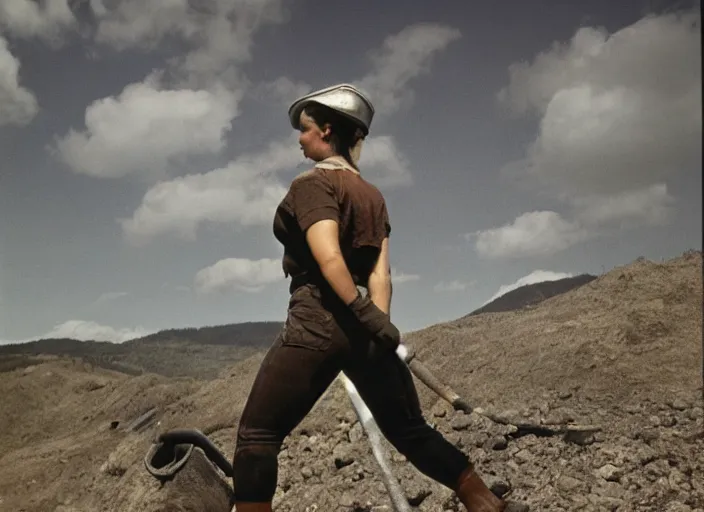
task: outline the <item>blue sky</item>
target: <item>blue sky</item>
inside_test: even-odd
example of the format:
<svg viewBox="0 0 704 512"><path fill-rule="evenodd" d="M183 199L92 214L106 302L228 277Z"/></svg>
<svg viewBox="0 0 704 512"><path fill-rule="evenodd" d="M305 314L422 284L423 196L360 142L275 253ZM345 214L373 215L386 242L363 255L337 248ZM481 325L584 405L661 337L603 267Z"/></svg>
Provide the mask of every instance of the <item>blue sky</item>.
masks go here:
<svg viewBox="0 0 704 512"><path fill-rule="evenodd" d="M120 341L164 328L284 319L289 292L279 264L282 250L272 235L273 211L293 177L307 168L286 115L288 104L302 93L339 82L356 83L370 95L378 111L360 161L363 175L383 191L392 217L391 258L394 274L393 319L403 332L462 316L516 285L588 272L595 275L643 256L659 261L702 246L700 16L698 2L627 1L541 2L433 2L358 2L354 3L264 0L206 0L193 7L185 0L115 1L3 0L0 5L0 340L7 342L54 336Z"/></svg>

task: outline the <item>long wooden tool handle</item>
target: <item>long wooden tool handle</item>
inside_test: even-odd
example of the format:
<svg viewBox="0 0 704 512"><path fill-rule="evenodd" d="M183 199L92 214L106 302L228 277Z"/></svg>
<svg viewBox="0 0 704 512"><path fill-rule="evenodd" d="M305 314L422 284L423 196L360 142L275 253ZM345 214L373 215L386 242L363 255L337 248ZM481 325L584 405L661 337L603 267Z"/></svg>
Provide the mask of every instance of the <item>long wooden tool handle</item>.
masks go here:
<svg viewBox="0 0 704 512"><path fill-rule="evenodd" d="M412 348L407 345L400 344L396 352L397 356L406 363L414 375L442 398L451 404L455 410L461 410L468 414L474 412L490 420L495 423L509 426L513 429L512 434L516 436L531 434L546 436L565 435L565 440L573 440L602 431L601 427L592 425L577 425L573 424L552 426L537 424L530 422L511 423L510 421L482 409L473 407L459 396L454 390L439 380L421 361L417 359Z"/></svg>
<svg viewBox="0 0 704 512"><path fill-rule="evenodd" d="M462 410L468 414L472 412L473 408L467 403L451 388L442 382L430 372L426 366L417 359L413 359L408 364L411 371L425 384L442 398L451 404L455 410Z"/></svg>
<svg viewBox="0 0 704 512"><path fill-rule="evenodd" d="M414 375L437 394L452 405L455 410L462 410L468 414L472 412L473 407L465 401L451 388L438 379L421 361L416 358L415 353L408 345L401 344L396 352L399 358L406 363Z"/></svg>

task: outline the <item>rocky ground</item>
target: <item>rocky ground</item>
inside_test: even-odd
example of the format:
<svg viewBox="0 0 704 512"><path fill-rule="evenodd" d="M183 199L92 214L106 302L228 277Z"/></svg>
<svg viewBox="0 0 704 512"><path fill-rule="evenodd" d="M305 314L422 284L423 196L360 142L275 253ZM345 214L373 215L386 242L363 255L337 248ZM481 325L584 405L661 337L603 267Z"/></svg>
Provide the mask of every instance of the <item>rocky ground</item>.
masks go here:
<svg viewBox="0 0 704 512"><path fill-rule="evenodd" d="M593 401L576 389L570 392L545 392L520 410L498 411L502 416L515 418L516 423L527 420L539 423L563 423L573 421L603 426L603 431L572 441L561 436L537 437L532 434L514 438L506 426L494 424L482 416L455 411L446 402L439 402L429 410L428 420L474 460L494 490L524 505L523 510L566 511L576 510L593 511L605 510L680 511L704 510L704 448L701 397L695 393L683 394L670 401L634 401L607 407ZM327 434L301 430L289 440L282 455L279 499L281 511L307 510L298 504L309 503L312 510L391 510L378 470L360 424L352 413L342 414L336 421L336 429ZM463 511L451 493L418 473L387 444L394 470L411 504L424 511ZM336 390L339 400L345 400L341 390Z"/></svg>
<svg viewBox="0 0 704 512"><path fill-rule="evenodd" d="M416 381L427 420L470 456L495 490L522 504L526 511L704 511L704 430L702 404L702 252L690 252L664 263L639 260L611 271L580 288L523 311L477 315L407 334L406 341L415 347L421 360L471 404L518 423L555 424L578 423L602 427L596 434L578 437L524 435L518 438L509 426L496 424L477 414L455 411L420 382ZM60 359L0 373L0 392L4 396L0 425L0 511L113 512L200 511L196 508L167 508L165 488L144 470L143 457L157 434L178 427L202 429L230 459L234 445L235 429L248 391L262 357L258 355L224 368L219 378L208 382L148 375L133 377ZM337 381L287 440L280 456L280 477L275 502L275 511L393 511L369 444L342 385ZM438 512L462 510L451 492L420 474L386 443L393 470L414 510ZM135 419L153 410L153 420L136 429L129 428Z"/></svg>

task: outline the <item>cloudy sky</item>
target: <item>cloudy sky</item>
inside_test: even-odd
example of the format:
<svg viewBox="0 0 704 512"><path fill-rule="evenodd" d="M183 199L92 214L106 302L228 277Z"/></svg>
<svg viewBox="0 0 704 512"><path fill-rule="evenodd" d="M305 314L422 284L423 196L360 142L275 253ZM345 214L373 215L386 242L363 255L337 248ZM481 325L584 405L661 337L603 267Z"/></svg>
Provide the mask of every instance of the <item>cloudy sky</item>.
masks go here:
<svg viewBox="0 0 704 512"><path fill-rule="evenodd" d="M588 272L596 275L642 256L659 261L702 246L700 18L698 3L633 0L458 2L452 0L389 2L361 0L353 4L304 0L0 0L0 340L13 341L52 336L121 340L164 328L284 319L289 292L279 265L282 249L271 234L273 212L293 177L307 168L286 115L288 104L302 93L339 82L358 83L371 97L378 111L360 161L363 174L384 192L392 219L391 257L394 274L393 319L403 332L462 316L516 285Z"/></svg>

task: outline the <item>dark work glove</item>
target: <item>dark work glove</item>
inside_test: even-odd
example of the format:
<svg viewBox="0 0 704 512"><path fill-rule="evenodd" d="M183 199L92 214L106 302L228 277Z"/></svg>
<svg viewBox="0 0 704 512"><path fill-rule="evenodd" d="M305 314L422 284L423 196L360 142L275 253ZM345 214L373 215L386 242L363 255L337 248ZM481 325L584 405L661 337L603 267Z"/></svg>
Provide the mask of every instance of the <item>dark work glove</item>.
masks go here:
<svg viewBox="0 0 704 512"><path fill-rule="evenodd" d="M400 332L390 320L390 316L386 314L374 304L369 297L364 297L359 292L357 298L348 306L352 311L370 336L375 342L394 352L400 343Z"/></svg>

